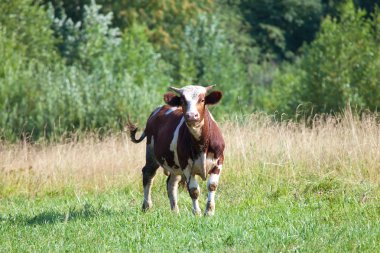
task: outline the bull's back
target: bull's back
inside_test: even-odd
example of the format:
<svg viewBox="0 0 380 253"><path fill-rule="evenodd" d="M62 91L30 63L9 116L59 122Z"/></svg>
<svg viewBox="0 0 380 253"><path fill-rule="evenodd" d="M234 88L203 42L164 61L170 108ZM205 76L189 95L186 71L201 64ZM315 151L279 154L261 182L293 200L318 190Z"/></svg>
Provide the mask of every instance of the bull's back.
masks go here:
<svg viewBox="0 0 380 253"><path fill-rule="evenodd" d="M147 138L147 145L153 144L154 148L154 152L157 160L162 164L166 161L170 167L171 166L174 165L174 160L173 153L170 149L170 145L174 137L175 131L177 127L180 123L182 118L183 118L182 109L165 105L160 108L149 117L151 118L148 119L145 131Z"/></svg>

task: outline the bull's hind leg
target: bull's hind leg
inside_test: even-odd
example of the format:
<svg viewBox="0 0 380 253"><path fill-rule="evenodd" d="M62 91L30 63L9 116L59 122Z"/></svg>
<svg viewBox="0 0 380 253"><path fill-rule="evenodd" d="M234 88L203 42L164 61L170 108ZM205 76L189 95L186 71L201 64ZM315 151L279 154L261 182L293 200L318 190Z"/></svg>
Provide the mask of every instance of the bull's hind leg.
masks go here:
<svg viewBox="0 0 380 253"><path fill-rule="evenodd" d="M166 181L167 185L167 189L168 195L170 202L171 210L176 213L179 213L178 202L178 184L181 180L181 175L178 175L170 174Z"/></svg>
<svg viewBox="0 0 380 253"><path fill-rule="evenodd" d="M151 190L155 174L158 167L156 168L145 165L142 170L143 178L144 198L142 208L143 211L147 211L146 210L151 208L152 207Z"/></svg>
<svg viewBox="0 0 380 253"><path fill-rule="evenodd" d="M214 215L215 209L215 196L216 190L218 186L219 179L221 170L222 170L222 166L221 164L217 166L216 166L210 171L210 175L209 179L207 183L208 193L208 198L205 210L205 214L206 216L210 216Z"/></svg>
<svg viewBox="0 0 380 253"><path fill-rule="evenodd" d="M142 208L143 212L152 207L151 193L151 190L154 178L154 177L159 166L153 155L153 145L147 145L146 154L146 164L143 168L142 170L143 178L144 198Z"/></svg>

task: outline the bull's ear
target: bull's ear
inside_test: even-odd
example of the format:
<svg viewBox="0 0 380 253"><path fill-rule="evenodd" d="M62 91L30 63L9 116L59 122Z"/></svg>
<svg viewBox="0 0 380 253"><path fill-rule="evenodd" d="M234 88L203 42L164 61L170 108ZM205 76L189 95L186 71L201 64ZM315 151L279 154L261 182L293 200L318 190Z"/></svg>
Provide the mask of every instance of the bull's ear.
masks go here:
<svg viewBox="0 0 380 253"><path fill-rule="evenodd" d="M221 99L223 95L222 96L222 92L218 91L214 91L212 92L208 95L207 95L205 99L206 99L206 104L212 105L218 103Z"/></svg>
<svg viewBox="0 0 380 253"><path fill-rule="evenodd" d="M181 104L181 102L180 97L175 94L171 92L166 92L168 93L164 94L164 99L165 103L171 106L180 106Z"/></svg>

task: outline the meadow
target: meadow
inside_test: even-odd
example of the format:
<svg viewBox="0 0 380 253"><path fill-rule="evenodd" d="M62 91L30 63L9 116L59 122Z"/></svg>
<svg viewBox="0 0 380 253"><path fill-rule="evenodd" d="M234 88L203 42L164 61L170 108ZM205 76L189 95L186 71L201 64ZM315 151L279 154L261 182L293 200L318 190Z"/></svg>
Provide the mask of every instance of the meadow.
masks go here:
<svg viewBox="0 0 380 253"><path fill-rule="evenodd" d="M26 142L0 144L0 252L48 251L125 252L181 252L185 251L220 252L282 252L286 251L317 252L379 252L380 238L380 129L378 115L370 114L359 117L348 111L338 116L317 116L306 121L292 122L275 122L272 115L258 114L234 118L220 123L227 144L225 164L216 198L216 214L212 217L193 217L191 210L191 201L186 189L180 189L179 196L180 215L176 215L170 212L165 183L166 178L160 170L153 185L153 209L146 213L141 212L142 194L141 169L144 163L144 144L137 145L130 142L126 133L112 134L100 138L95 134L81 134L53 143L42 140L33 144ZM201 182L201 208L204 208L206 197L206 182Z"/></svg>

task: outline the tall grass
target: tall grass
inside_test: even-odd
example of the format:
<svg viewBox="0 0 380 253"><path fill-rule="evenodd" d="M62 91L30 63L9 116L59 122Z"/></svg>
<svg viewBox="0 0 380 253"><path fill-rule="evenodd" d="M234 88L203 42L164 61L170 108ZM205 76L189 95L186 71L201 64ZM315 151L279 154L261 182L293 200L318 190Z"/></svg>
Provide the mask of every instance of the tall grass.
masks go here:
<svg viewBox="0 0 380 253"><path fill-rule="evenodd" d="M380 127L377 115L365 115L360 118L349 111L338 116L314 117L311 128L303 123L273 121L271 116L260 114L253 114L239 121L227 121L221 124L226 143L226 157L222 180L227 180L238 177L254 179L260 176L295 181L306 180L310 177L333 177L350 184L366 183L373 184L380 184ZM53 144L32 144L21 142L17 144L0 143L0 196L23 194L29 195L42 194L56 194L71 189L96 191L123 185L140 184L141 169L144 164L145 144L136 145L130 142L125 133L109 135L101 140L94 133L74 140L68 140Z"/></svg>
<svg viewBox="0 0 380 253"><path fill-rule="evenodd" d="M266 173L275 176L284 176L295 179L304 176L329 176L338 177L348 182L355 183L364 181L374 183L380 183L380 127L377 115L369 114L359 117L349 110L340 115L333 116L329 115L317 116L310 120L300 122L274 122L268 115L253 114L241 123L228 122L223 126L228 145L227 152L228 156L227 161L229 165L226 167L233 167L239 170L245 171L259 168Z"/></svg>

